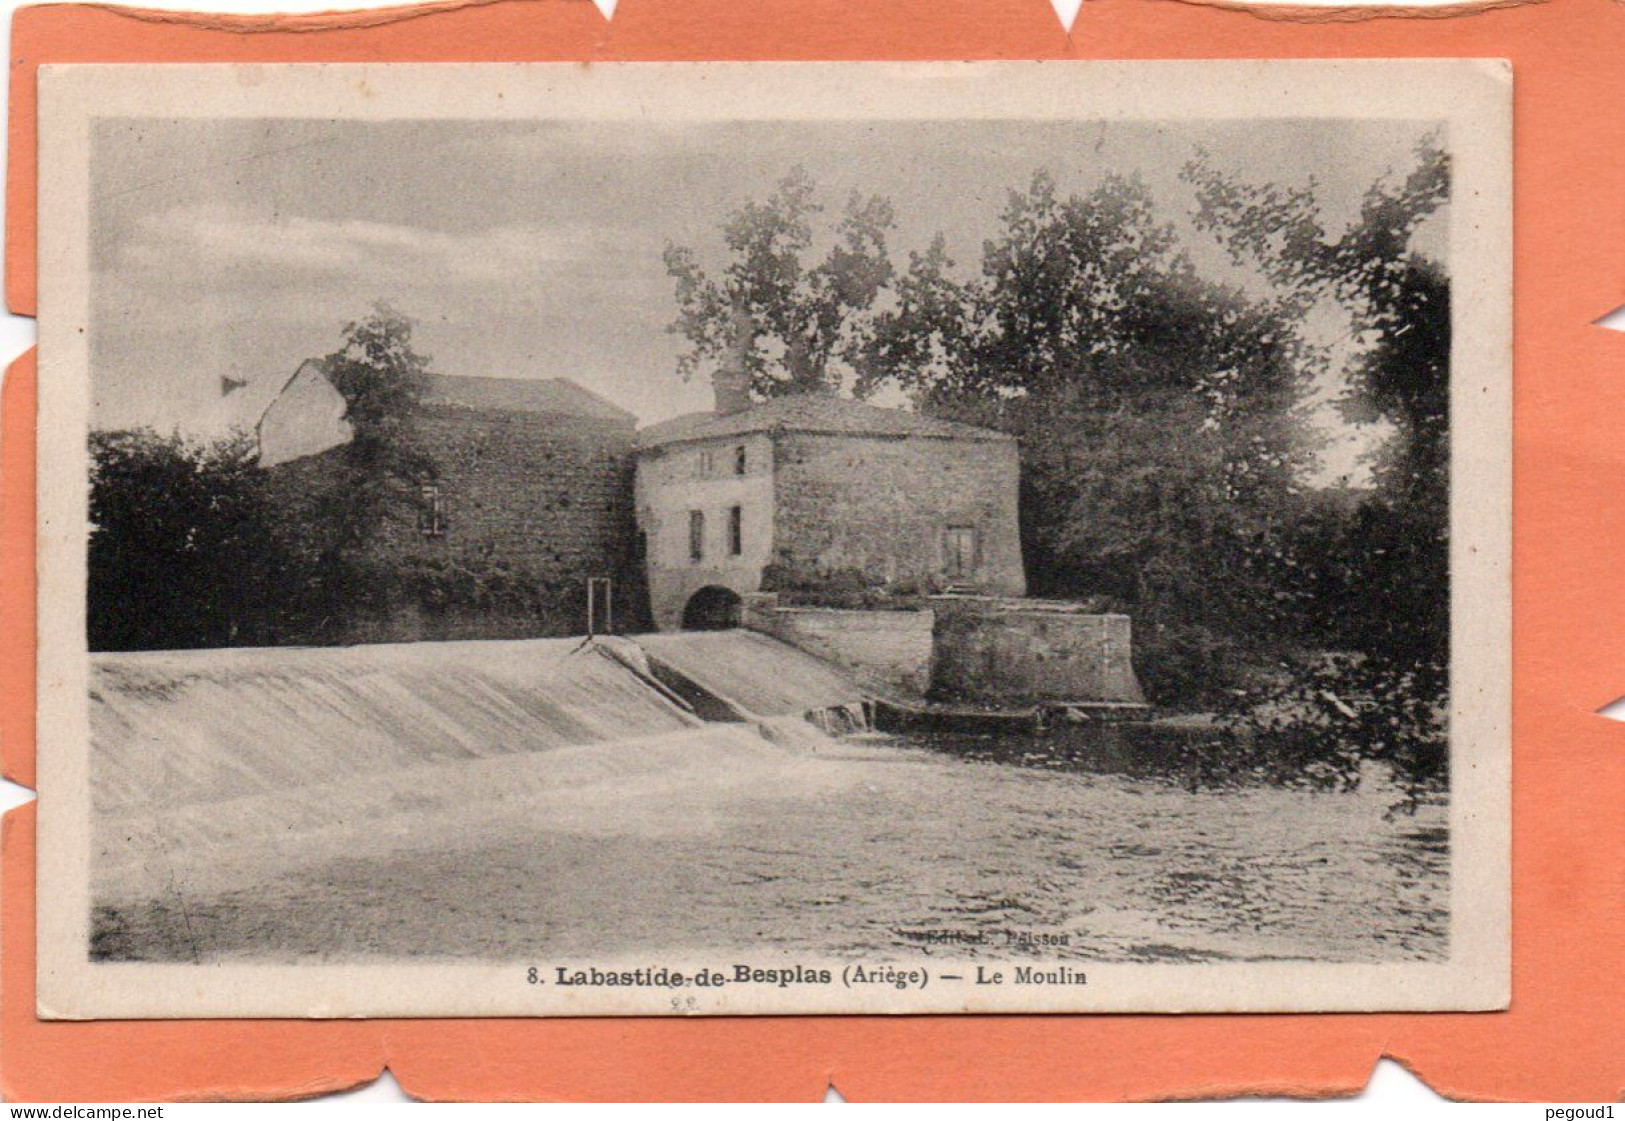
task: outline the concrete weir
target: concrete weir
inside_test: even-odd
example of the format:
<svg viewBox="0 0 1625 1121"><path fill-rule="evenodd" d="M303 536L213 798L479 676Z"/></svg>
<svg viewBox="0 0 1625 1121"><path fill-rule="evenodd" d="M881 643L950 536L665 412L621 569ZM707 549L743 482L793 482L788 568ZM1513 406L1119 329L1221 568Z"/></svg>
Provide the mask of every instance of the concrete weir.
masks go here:
<svg viewBox="0 0 1625 1121"><path fill-rule="evenodd" d="M179 863L227 887L261 871L303 867L317 857L467 833L469 812L494 821L528 798L565 798L564 790L606 790L709 764L727 772L766 766L828 742L815 725L841 732L867 715L861 691L825 664L775 641L743 633L671 636L646 654L638 641L620 637L93 654L89 700L97 898L156 896Z"/></svg>
<svg viewBox="0 0 1625 1121"><path fill-rule="evenodd" d="M765 722L804 715L840 731L843 712L864 712L865 693L827 663L766 637L741 631L619 638L452 642L317 648L222 649L92 655L90 704L94 794L99 811L113 813L255 796L292 787L438 764L669 735L717 722Z"/></svg>
<svg viewBox="0 0 1625 1121"><path fill-rule="evenodd" d="M698 727L702 721L575 638L309 648L222 649L92 655L90 705L93 789L98 810L107 813L231 799L414 767L673 734Z"/></svg>
<svg viewBox="0 0 1625 1121"><path fill-rule="evenodd" d="M631 640L647 659L648 671L663 685L682 698L702 720L763 723L789 718L808 719L828 732L858 730L870 726L872 694L829 662L770 637L746 630L644 634Z"/></svg>

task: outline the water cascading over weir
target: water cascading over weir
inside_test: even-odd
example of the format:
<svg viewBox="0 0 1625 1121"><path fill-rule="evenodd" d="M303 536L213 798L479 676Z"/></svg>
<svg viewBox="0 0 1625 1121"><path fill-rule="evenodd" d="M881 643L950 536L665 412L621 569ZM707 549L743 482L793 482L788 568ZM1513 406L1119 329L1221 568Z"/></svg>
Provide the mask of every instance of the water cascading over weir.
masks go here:
<svg viewBox="0 0 1625 1121"><path fill-rule="evenodd" d="M692 704L697 713L708 720L754 723L765 728L784 728L790 720L811 723L827 733L838 734L866 730L871 726L870 695L851 677L824 660L768 636L738 629L731 630L640 635L633 641L646 660L649 672Z"/></svg>
<svg viewBox="0 0 1625 1121"><path fill-rule="evenodd" d="M733 773L770 763L767 753L828 743L808 717L835 732L862 725L866 716L862 691L821 661L757 634L660 635L646 650L629 639L603 638L94 654L89 700L97 894L162 895L166 881L208 882L224 889L253 880L262 866L289 869L328 852L454 844L474 820L483 827L509 814L521 823L537 802L654 780L673 771Z"/></svg>

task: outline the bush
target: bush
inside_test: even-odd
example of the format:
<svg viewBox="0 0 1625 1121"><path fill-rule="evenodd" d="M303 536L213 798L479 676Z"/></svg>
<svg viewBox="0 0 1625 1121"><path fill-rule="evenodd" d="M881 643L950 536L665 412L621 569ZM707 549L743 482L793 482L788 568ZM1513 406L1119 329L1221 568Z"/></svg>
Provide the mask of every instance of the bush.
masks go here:
<svg viewBox="0 0 1625 1121"><path fill-rule="evenodd" d="M556 614L569 614L585 593L579 590L572 598L559 581L544 581L481 550L461 549L443 556L421 557L397 562L380 574L381 581L398 588L403 595L425 611L433 613L486 613L545 619Z"/></svg>
<svg viewBox="0 0 1625 1121"><path fill-rule="evenodd" d="M824 607L853 610L919 610L924 597L938 591L933 582L912 577L889 584L882 580L874 579L855 566L826 570L814 570L783 561L776 561L764 567L761 585L763 591L777 593L785 605Z"/></svg>
<svg viewBox="0 0 1625 1121"><path fill-rule="evenodd" d="M1258 756L1267 756L1277 769L1349 788L1358 785L1367 762L1383 764L1414 800L1425 792L1443 787L1448 780L1448 668L1437 662L1407 663L1356 654L1322 656L1299 667L1271 692L1254 692L1225 713L1227 726L1242 734Z"/></svg>
<svg viewBox="0 0 1625 1121"><path fill-rule="evenodd" d="M90 438L91 478L87 605L88 642L92 650L170 649L254 644L268 640L291 573L276 533L276 518L251 441L241 436L204 444L145 430L95 432Z"/></svg>
<svg viewBox="0 0 1625 1121"><path fill-rule="evenodd" d="M1263 672L1258 666L1258 656L1231 637L1199 625L1162 623L1141 624L1137 619L1134 635L1134 660L1137 673L1152 705L1186 711L1212 710L1230 704L1237 693L1256 683Z"/></svg>

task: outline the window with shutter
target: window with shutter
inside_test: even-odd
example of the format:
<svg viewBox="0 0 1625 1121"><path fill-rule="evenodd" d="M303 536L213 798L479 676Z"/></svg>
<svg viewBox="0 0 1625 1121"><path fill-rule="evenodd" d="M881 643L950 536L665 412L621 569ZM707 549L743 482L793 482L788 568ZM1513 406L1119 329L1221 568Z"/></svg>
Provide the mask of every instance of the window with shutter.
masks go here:
<svg viewBox="0 0 1625 1121"><path fill-rule="evenodd" d="M697 562L703 560L704 552L704 513L696 510L689 513L689 553L691 561Z"/></svg>
<svg viewBox="0 0 1625 1121"><path fill-rule="evenodd" d="M437 538L445 536L447 525L443 495L438 485L428 484L421 487L421 503L418 516L418 525L420 533L427 538Z"/></svg>

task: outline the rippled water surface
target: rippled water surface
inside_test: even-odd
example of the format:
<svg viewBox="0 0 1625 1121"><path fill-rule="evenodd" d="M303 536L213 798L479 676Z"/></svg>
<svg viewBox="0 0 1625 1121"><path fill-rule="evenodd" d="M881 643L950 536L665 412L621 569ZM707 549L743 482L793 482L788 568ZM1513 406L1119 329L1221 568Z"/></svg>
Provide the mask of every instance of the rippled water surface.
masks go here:
<svg viewBox="0 0 1625 1121"><path fill-rule="evenodd" d="M952 938L954 955L1131 961L1259 959L1366 961L1439 958L1447 954L1448 848L1444 807L1424 804L1413 814L1392 814L1399 792L1376 780L1355 792L1315 793L1269 787L1194 793L1171 779L1047 767L1042 748L998 754L1015 762L986 761L986 743L875 738L774 745L732 732L686 742L658 760L646 753L611 767L599 756L563 752L489 762L487 802L475 784L413 806L415 824L409 829L344 828L350 809L335 809L336 824L286 851L221 839L204 872L138 893L105 892L97 916L98 953L110 958L285 959L421 955L526 959L734 949L852 957L910 950Z"/></svg>

